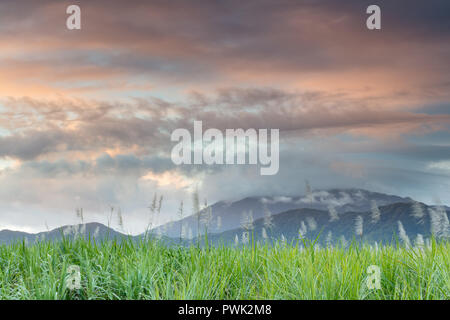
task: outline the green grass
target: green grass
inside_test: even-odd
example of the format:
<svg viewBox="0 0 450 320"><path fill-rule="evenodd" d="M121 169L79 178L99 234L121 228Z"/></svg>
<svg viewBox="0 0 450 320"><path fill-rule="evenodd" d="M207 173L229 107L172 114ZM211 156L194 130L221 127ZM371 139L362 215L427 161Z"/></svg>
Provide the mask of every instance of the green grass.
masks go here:
<svg viewBox="0 0 450 320"><path fill-rule="evenodd" d="M97 243L80 239L75 241L42 242L27 246L23 242L0 247L0 299L7 299L450 299L450 244L432 242L432 246L422 251L389 246L376 250L367 246L352 245L349 249L335 248L315 250L310 246L300 251L298 245L256 246L245 248L198 248L166 247L154 241L136 243L128 240L120 244L109 241ZM69 265L78 265L81 270L81 290L71 290L66 287L67 269ZM368 265L378 265L381 270L381 290L368 290L366 283Z"/></svg>

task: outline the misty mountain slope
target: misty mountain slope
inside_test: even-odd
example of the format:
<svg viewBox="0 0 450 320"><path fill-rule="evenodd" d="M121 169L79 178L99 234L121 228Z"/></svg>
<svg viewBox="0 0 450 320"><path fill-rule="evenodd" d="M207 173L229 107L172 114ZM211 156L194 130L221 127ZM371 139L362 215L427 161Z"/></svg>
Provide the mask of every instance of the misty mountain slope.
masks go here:
<svg viewBox="0 0 450 320"><path fill-rule="evenodd" d="M265 210L269 210L272 214L276 214L290 210L305 208L327 211L331 205L339 213L351 211L360 212L369 211L374 200L378 206L383 206L394 203L403 202L411 202L413 199L399 197L394 195L390 195L359 189L334 189L330 190L324 190L312 191L309 195L293 197L284 196L262 197L249 197L233 202L228 202L220 201L210 206L212 217L209 224L208 231L209 234L218 233L233 229L239 228L243 213L251 211L255 220L263 217ZM182 225L191 230L193 236L197 236L197 227L198 223L196 215L191 215L181 220L171 222L153 229L155 233L160 233L172 237L179 237ZM204 225L200 224L200 234L204 233Z"/></svg>
<svg viewBox="0 0 450 320"><path fill-rule="evenodd" d="M399 235L399 221L412 244L419 233L426 239L431 236L431 221L430 210L436 210L436 208L421 204L423 218L414 217L414 208L412 203L395 203L379 208L380 215L379 220L375 221L373 212L369 211L363 212L342 212L337 220L331 221L329 211L303 208L280 213L272 216L273 228L265 227L264 219L259 219L254 222L254 227L251 232L255 240L264 241L263 232L264 228L268 238L280 239L282 235L289 241L299 240L299 229L304 233L303 237L310 240L318 239L319 243L325 244L328 240L335 243L345 238L347 242L353 239L361 240L360 236L356 235L355 223L358 216L363 218L362 240L370 242L376 242L390 243L404 240ZM247 230L241 227L208 237L213 243L234 243L237 235L242 244L243 233Z"/></svg>
<svg viewBox="0 0 450 320"><path fill-rule="evenodd" d="M33 234L29 234L25 232L6 230L6 229L0 231L0 244L6 244L11 242L12 241L21 241L26 238L26 241L34 241L34 236Z"/></svg>
<svg viewBox="0 0 450 320"><path fill-rule="evenodd" d="M95 221L94 223L90 223L74 225L68 225L53 229L53 230L33 234L24 232L5 230L0 230L0 245L6 245L24 241L29 244L30 244L40 241L60 241L63 237L67 239L83 238L87 239L90 238L98 242L106 240L118 241L119 242L126 239L137 241L145 239L157 239L164 244L169 245L178 244L180 240L167 237L163 235L159 236L151 233L134 236L124 234Z"/></svg>
<svg viewBox="0 0 450 320"><path fill-rule="evenodd" d="M410 199L355 189L347 190L314 191L307 197L290 198L286 197L253 197L230 203L220 202L212 205L212 219L208 231L208 238L215 243L224 242L231 245L237 235L241 243L244 231L245 217L252 217L253 234L256 240L264 240L263 229L267 239L278 239L283 236L289 241L299 239L299 232L307 239L319 238L319 243L335 242L343 237L347 240L361 237L356 234L355 224L358 216L362 217L362 240L389 243L399 238L403 241L413 242L419 233L425 239L430 237L432 229L446 236L450 235L447 207L428 206ZM88 223L83 225L65 226L50 231L33 234L8 230L0 230L0 244L7 244L12 242L26 240L29 244L39 240L59 240L64 236L73 239L76 235L85 237L89 235L97 240L112 239L120 240L126 237L136 241L147 235L128 236L99 223ZM151 238L157 238L166 244L179 244L179 240L182 222L191 227L192 237L196 238L197 219L194 215L180 221L151 230L147 236ZM196 241L187 239L186 232L180 244L189 244ZM267 217L269 217L273 225L270 229L267 225ZM221 219L220 229L213 224ZM165 232L164 228L170 227L170 232ZM200 243L204 241L202 236Z"/></svg>
<svg viewBox="0 0 450 320"><path fill-rule="evenodd" d="M80 237L82 236L86 238L90 236L90 237L100 241L106 239L121 239L128 236L112 229L100 223L88 223L84 224L80 224L71 226L63 226L50 231L33 234L22 232L6 230L0 230L0 244L8 244L14 242L25 240L29 243L35 242L41 240L49 240L47 241L61 240L63 236L72 239L76 236Z"/></svg>

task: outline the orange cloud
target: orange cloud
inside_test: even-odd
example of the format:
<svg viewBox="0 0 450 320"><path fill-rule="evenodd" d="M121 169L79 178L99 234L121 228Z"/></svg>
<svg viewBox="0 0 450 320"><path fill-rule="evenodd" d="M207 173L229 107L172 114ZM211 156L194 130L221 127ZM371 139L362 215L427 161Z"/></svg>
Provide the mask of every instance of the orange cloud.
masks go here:
<svg viewBox="0 0 450 320"><path fill-rule="evenodd" d="M183 175L176 171L165 171L161 173L157 173L150 171L147 174L141 177L141 180L146 181L150 181L155 182L158 187L168 187L178 189L184 189L188 188L190 189L200 182L195 179L187 177Z"/></svg>

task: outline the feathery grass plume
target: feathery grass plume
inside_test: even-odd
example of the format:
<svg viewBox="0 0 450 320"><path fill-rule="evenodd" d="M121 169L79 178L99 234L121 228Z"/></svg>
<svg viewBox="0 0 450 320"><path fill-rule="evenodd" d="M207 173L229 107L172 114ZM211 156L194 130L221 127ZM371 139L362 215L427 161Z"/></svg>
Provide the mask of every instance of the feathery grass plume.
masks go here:
<svg viewBox="0 0 450 320"><path fill-rule="evenodd" d="M73 227L72 225L72 231L74 239L76 239L78 236L78 230L79 232L78 227L78 225L74 225Z"/></svg>
<svg viewBox="0 0 450 320"><path fill-rule="evenodd" d="M265 241L266 239L267 241L268 237L265 227L263 227L262 230L262 237Z"/></svg>
<svg viewBox="0 0 450 320"><path fill-rule="evenodd" d="M85 235L86 231L86 224L82 224L80 228L80 235L83 236Z"/></svg>
<svg viewBox="0 0 450 320"><path fill-rule="evenodd" d="M378 245L378 242L376 240L374 246L376 247L374 248L377 253L379 249Z"/></svg>
<svg viewBox="0 0 450 320"><path fill-rule="evenodd" d="M245 231L248 231L253 230L254 226L254 223L253 214L252 210L247 211L249 212L245 211L242 213L241 226Z"/></svg>
<svg viewBox="0 0 450 320"><path fill-rule="evenodd" d="M182 200L179 207L178 212L179 219L181 223L180 224L180 235L179 240L181 244L183 237L184 239L184 233L187 232L183 229L185 229L185 226L183 222L181 222L184 216L183 207L183 200Z"/></svg>
<svg viewBox="0 0 450 320"><path fill-rule="evenodd" d="M120 206L117 211L118 223L119 226L122 231L124 230L123 218Z"/></svg>
<svg viewBox="0 0 450 320"><path fill-rule="evenodd" d="M163 200L163 195L161 195L158 202L157 213L160 214L162 206Z"/></svg>
<svg viewBox="0 0 450 320"><path fill-rule="evenodd" d="M107 223L108 229L111 225L111 223L114 211L114 208L111 204L110 206L110 210L109 217L107 214Z"/></svg>
<svg viewBox="0 0 450 320"><path fill-rule="evenodd" d="M440 199L435 197L435 201L437 205L435 207L435 211L439 225L439 229L437 233L437 237L446 239L450 237L450 230L449 219L445 208L442 204Z"/></svg>
<svg viewBox="0 0 450 320"><path fill-rule="evenodd" d="M442 237L446 238L450 238L450 225L448 216L444 206L440 205L438 208L439 213L440 211L441 219L441 226L442 232L441 230L442 236Z"/></svg>
<svg viewBox="0 0 450 320"><path fill-rule="evenodd" d="M266 229L272 229L274 225L273 222L272 212L269 210L266 204L264 204L263 207L264 216L263 220L263 224Z"/></svg>
<svg viewBox="0 0 450 320"><path fill-rule="evenodd" d="M415 241L415 247L421 249L423 249L425 245L424 239L422 235L422 234L418 233L420 234L417 234Z"/></svg>
<svg viewBox="0 0 450 320"><path fill-rule="evenodd" d="M425 244L426 248L431 249L432 246L431 242L432 241L428 238L425 239Z"/></svg>
<svg viewBox="0 0 450 320"><path fill-rule="evenodd" d="M82 225L84 222L83 208L77 208L76 210L76 214L77 218L79 218L81 222Z"/></svg>
<svg viewBox="0 0 450 320"><path fill-rule="evenodd" d="M308 180L305 180L306 197L307 202L308 202L312 203L314 199L311 186Z"/></svg>
<svg viewBox="0 0 450 320"><path fill-rule="evenodd" d="M207 233L212 219L212 208L209 206L208 205L207 201L205 198L204 206L202 210L201 211L201 222L204 226L205 230L205 233Z"/></svg>
<svg viewBox="0 0 450 320"><path fill-rule="evenodd" d="M216 229L217 231L221 231L220 230L222 226L222 220L221 216L217 216Z"/></svg>
<svg viewBox="0 0 450 320"><path fill-rule="evenodd" d="M287 243L286 239L284 235L285 234L281 234L281 243L282 247L286 247Z"/></svg>
<svg viewBox="0 0 450 320"><path fill-rule="evenodd" d="M164 223L160 229L161 229L161 234L165 234L167 233L168 223Z"/></svg>
<svg viewBox="0 0 450 320"><path fill-rule="evenodd" d="M310 231L313 231L317 229L317 224L316 220L312 217L307 217L306 219L308 227Z"/></svg>
<svg viewBox="0 0 450 320"><path fill-rule="evenodd" d="M327 233L326 240L326 246L328 247L332 247L333 242L332 237L333 239L332 231L330 231Z"/></svg>
<svg viewBox="0 0 450 320"><path fill-rule="evenodd" d="M236 246L240 245L239 244L239 238L237 234L236 233L234 240L235 247Z"/></svg>
<svg viewBox="0 0 450 320"><path fill-rule="evenodd" d="M157 193L155 192L153 196L152 202L148 208L150 212L149 217L148 224L146 230L146 234L149 230L153 229L154 221L155 214L157 209Z"/></svg>
<svg viewBox="0 0 450 320"><path fill-rule="evenodd" d="M304 238L307 232L307 227L303 220L302 220L300 224L300 227L298 231L299 237L300 239Z"/></svg>
<svg viewBox="0 0 450 320"><path fill-rule="evenodd" d="M449 220L447 214L445 210L442 206L439 206L435 208L429 208L429 212L431 223L430 221L431 229L431 233L435 235L438 238L448 238L450 233Z"/></svg>
<svg viewBox="0 0 450 320"><path fill-rule="evenodd" d="M363 217L360 215L358 215L355 220L355 234L360 237L362 237L363 233Z"/></svg>
<svg viewBox="0 0 450 320"><path fill-rule="evenodd" d="M81 232L82 235L83 233L84 219L83 208L77 208L76 211L76 217L80 219L81 223L80 229L78 229L78 225L76 228L74 225L74 238L77 238Z"/></svg>
<svg viewBox="0 0 450 320"><path fill-rule="evenodd" d="M188 227L188 238L190 243L192 242L193 234L192 228L190 227Z"/></svg>
<svg viewBox="0 0 450 320"><path fill-rule="evenodd" d="M99 230L99 226L97 226L94 232L94 238L97 238L99 234L100 228Z"/></svg>
<svg viewBox="0 0 450 320"><path fill-rule="evenodd" d="M163 229L162 227L158 227L156 231L156 237L158 240L162 239L163 233Z"/></svg>
<svg viewBox="0 0 450 320"><path fill-rule="evenodd" d="M435 235L436 237L440 232L441 226L440 222L440 218L439 213L432 208L430 208L428 209L430 217L430 221L431 233Z"/></svg>
<svg viewBox="0 0 450 320"><path fill-rule="evenodd" d="M312 189L308 180L307 178L305 181L305 186L306 194L310 194L312 193Z"/></svg>
<svg viewBox="0 0 450 320"><path fill-rule="evenodd" d="M381 214L381 213L377 204L376 200L372 200L371 203L371 215L372 223L376 223L380 220Z"/></svg>
<svg viewBox="0 0 450 320"><path fill-rule="evenodd" d="M330 205L329 204L328 208L330 219L329 221L331 222L339 220L339 216L337 211L336 210L334 206Z"/></svg>
<svg viewBox="0 0 450 320"><path fill-rule="evenodd" d="M345 248L347 247L347 241L344 235L341 236L339 241L342 247Z"/></svg>
<svg viewBox="0 0 450 320"><path fill-rule="evenodd" d="M63 229L63 235L66 236L70 235L72 230L71 227L72 226L68 226L64 228Z"/></svg>
<svg viewBox="0 0 450 320"><path fill-rule="evenodd" d="M197 186L192 195L192 206L193 214L196 218L197 222L197 241L199 241L200 235L200 224L201 220L200 203L198 190Z"/></svg>
<svg viewBox="0 0 450 320"><path fill-rule="evenodd" d="M156 191L153 196L153 197L151 205L151 209L156 213L156 212L158 209L158 195Z"/></svg>
<svg viewBox="0 0 450 320"><path fill-rule="evenodd" d="M249 243L249 233L248 231L244 231L242 234L242 242L245 246L246 245Z"/></svg>
<svg viewBox="0 0 450 320"><path fill-rule="evenodd" d="M181 224L180 233L180 242L181 244L182 240L188 237L188 229L185 223L183 223Z"/></svg>
<svg viewBox="0 0 450 320"><path fill-rule="evenodd" d="M418 220L417 222L418 224L422 224L425 222L423 221L424 215L424 211L422 206L419 202L415 201L412 204L412 216Z"/></svg>
<svg viewBox="0 0 450 320"><path fill-rule="evenodd" d="M405 245L405 247L409 248L411 244L408 235L407 235L403 225L401 221L399 219L398 221L398 229L399 237Z"/></svg>
<svg viewBox="0 0 450 320"><path fill-rule="evenodd" d="M159 198L158 203L156 209L156 214L155 223L158 224L160 220L160 215L162 206L163 198L162 194ZM165 234L165 229L167 226L165 223L162 227L160 226L157 230L157 235L158 239L161 239L162 237L163 231Z"/></svg>
<svg viewBox="0 0 450 320"><path fill-rule="evenodd" d="M153 196L152 202L150 206L150 211L154 214L157 209L157 202L158 196L156 192L155 192Z"/></svg>
<svg viewBox="0 0 450 320"><path fill-rule="evenodd" d="M445 233L445 237L448 238L450 238L450 225L448 216L446 211L445 208L441 207L441 211L443 224L443 229Z"/></svg>

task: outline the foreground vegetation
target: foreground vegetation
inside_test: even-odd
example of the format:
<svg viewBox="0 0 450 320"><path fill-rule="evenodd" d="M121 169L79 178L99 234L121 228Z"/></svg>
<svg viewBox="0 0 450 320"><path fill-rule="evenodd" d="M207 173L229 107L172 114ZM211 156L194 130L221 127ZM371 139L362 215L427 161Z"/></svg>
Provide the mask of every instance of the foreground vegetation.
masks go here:
<svg viewBox="0 0 450 320"><path fill-rule="evenodd" d="M217 247L203 248L167 247L155 241L136 242L126 241L119 243L108 241L97 243L85 239L65 240L58 242L41 242L31 245L20 243L0 247L0 299L7 299L450 299L450 244L432 242L431 246L423 249L408 249L392 246L376 248L354 244L347 248L332 248L314 249L312 245L300 242L293 245L280 244L273 247L258 245L241 248ZM369 290L367 286L367 268L371 265L377 265L381 271L381 290ZM67 270L70 265L79 265L81 273L81 288L77 290L67 289Z"/></svg>

